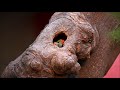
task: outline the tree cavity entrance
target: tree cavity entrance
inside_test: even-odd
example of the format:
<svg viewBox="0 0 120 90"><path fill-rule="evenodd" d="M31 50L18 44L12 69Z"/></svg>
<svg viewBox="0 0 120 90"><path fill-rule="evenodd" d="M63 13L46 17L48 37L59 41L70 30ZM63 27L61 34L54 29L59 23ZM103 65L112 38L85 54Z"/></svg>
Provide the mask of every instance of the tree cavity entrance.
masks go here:
<svg viewBox="0 0 120 90"><path fill-rule="evenodd" d="M62 32L56 35L55 36L53 40L53 44L61 48L64 46L64 43L67 38L67 35L64 33Z"/></svg>

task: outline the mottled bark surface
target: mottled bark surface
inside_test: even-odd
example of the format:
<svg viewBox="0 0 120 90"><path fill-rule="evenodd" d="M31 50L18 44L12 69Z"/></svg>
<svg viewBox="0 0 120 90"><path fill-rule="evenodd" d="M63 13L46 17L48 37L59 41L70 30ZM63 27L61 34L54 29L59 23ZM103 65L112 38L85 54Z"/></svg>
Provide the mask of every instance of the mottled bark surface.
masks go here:
<svg viewBox="0 0 120 90"><path fill-rule="evenodd" d="M104 76L114 61L120 51L120 49L119 44L113 43L110 39L108 35L109 32L114 29L118 27L119 23L117 20L106 13L98 12L59 12L54 14L51 18L49 22L46 26L40 33L36 39L17 59L13 61L7 66L2 75L2 77L9 78L60 78L58 77L67 78L72 77L81 78L79 77L86 78L93 77L95 78ZM53 44L59 39L63 39L65 41L63 46L59 47Z"/></svg>

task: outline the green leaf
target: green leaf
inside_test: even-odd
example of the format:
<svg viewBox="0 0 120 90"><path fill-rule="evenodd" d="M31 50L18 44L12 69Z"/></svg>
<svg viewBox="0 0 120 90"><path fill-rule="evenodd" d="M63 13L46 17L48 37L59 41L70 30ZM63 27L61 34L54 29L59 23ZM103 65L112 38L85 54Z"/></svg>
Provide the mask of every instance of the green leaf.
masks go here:
<svg viewBox="0 0 120 90"><path fill-rule="evenodd" d="M116 17L120 20L120 12L110 12L112 15Z"/></svg>

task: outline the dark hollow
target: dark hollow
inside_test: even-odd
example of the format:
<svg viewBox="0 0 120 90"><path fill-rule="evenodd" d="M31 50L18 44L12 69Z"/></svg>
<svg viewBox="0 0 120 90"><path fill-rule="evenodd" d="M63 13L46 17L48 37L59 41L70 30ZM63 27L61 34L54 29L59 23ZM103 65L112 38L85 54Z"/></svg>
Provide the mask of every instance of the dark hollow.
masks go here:
<svg viewBox="0 0 120 90"><path fill-rule="evenodd" d="M58 34L54 37L53 42L53 43L56 42L61 39L65 41L67 38L66 34L62 32Z"/></svg>
<svg viewBox="0 0 120 90"><path fill-rule="evenodd" d="M86 60L79 59L78 62L81 66L84 66L86 61Z"/></svg>

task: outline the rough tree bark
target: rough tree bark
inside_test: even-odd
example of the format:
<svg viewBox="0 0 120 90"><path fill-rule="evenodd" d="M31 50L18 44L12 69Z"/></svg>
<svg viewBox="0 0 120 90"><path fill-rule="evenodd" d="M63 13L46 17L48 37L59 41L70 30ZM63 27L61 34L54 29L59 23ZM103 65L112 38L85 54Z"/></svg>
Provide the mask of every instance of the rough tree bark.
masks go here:
<svg viewBox="0 0 120 90"><path fill-rule="evenodd" d="M104 76L112 64L119 53L120 52L120 48L118 43L113 43L110 38L109 39L108 33L118 27L119 23L119 21L110 15L106 13L100 12L56 12L51 18L49 22L46 26L40 33L34 42L15 60L9 63L9 64L5 69L2 75L3 78L62 78L68 78L72 77L77 78L99 78ZM59 47L53 44L55 42L60 39L62 39L65 41L63 46Z"/></svg>

